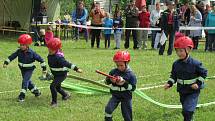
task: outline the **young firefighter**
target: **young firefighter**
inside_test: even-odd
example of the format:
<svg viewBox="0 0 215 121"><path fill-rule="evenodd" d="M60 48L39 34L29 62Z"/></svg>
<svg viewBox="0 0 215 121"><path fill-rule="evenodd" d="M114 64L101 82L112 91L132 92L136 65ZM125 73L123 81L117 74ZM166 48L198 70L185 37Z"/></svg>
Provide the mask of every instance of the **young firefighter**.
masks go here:
<svg viewBox="0 0 215 121"><path fill-rule="evenodd" d="M105 121L112 121L112 115L113 111L117 108L118 105L121 101L121 108L123 117L125 121L132 121L132 90L133 92L136 88L136 81L137 83L136 77L132 71L129 67L128 64L130 61L130 56L129 52L125 51L117 51L114 56L113 59L113 60L116 64L117 68L111 70L109 74L116 77L116 79L106 78L106 84L111 84L110 93L111 91L112 96L109 101L106 107L105 108Z"/></svg>
<svg viewBox="0 0 215 121"><path fill-rule="evenodd" d="M179 59L174 62L172 68L171 75L169 81L164 86L165 90L173 86L173 84L177 82L177 90L179 93L180 97L180 101L182 105L182 114L184 118L184 121L191 121L195 110L197 105L198 99L200 92L200 88L201 90L204 84L204 81L207 75L207 71L204 67L203 69L202 63L194 59L190 56L189 55L190 52L194 46L192 40L188 37L184 36L177 39L174 44L174 47L179 58Z"/></svg>
<svg viewBox="0 0 215 121"><path fill-rule="evenodd" d="M70 98L70 94L65 92L61 87L61 83L66 79L68 70L71 69L72 69L77 72L81 73L83 71L80 69L75 65L65 60L64 55L61 50L61 45L62 47L61 40L58 38L52 38L47 44L48 49L49 51L48 60L48 64L50 68L52 75L53 73L54 79L52 83L51 83L50 87L52 98L51 106L54 107L58 106L57 105L57 92L58 92L62 95L62 99L65 100L69 99Z"/></svg>
<svg viewBox="0 0 215 121"><path fill-rule="evenodd" d="M15 52L8 57L8 58L4 63L3 67L6 68L9 63L17 57L18 57L18 65L21 71L22 77L22 88L20 93L18 97L18 101L23 102L25 98L25 93L27 92L27 88L28 89L37 97L41 95L41 93L37 87L35 86L31 80L31 77L33 72L35 68L34 61L35 63L35 60L41 63L41 68L42 66L43 73L46 73L46 66L44 60L35 52L31 49L30 50L29 46L32 42L32 39L30 35L26 34L22 34L18 39L18 42L20 45L19 49L15 50L17 51Z"/></svg>

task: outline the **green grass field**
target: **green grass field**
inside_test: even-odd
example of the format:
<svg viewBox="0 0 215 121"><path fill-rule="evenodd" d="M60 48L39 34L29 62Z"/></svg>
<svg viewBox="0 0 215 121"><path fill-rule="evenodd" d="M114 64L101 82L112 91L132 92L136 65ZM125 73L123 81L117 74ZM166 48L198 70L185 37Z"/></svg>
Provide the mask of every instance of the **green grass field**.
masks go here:
<svg viewBox="0 0 215 121"><path fill-rule="evenodd" d="M41 89L42 93L41 97L35 98L28 90L25 102L21 103L17 102L17 98L21 85L21 75L17 65L17 59L9 65L7 69L0 68L0 109L0 121L26 121L30 120L35 121L103 121L104 117L104 109L111 95L84 95L71 92L73 97L67 101L62 101L60 94L58 97L58 108L51 108L50 105L51 96L49 88L49 82L42 82L37 78L42 75L39 63L36 63L37 66L32 77L33 82L39 87L45 87ZM95 80L101 80L105 78L94 71L98 69L105 72L109 72L115 65L112 61L112 57L115 52L113 49L104 49L104 41L101 41L101 49L90 49L90 42L87 43L83 40L77 42L69 40L71 41L63 41L63 47L64 53L66 58L83 69L84 73L78 74L73 71L68 72L71 74L75 74L79 76ZM155 50L135 50L129 49L132 59L130 63L130 66L138 78L137 88L141 88L149 86L152 84L162 82L168 79L172 64L177 57L174 51L172 56L163 55L163 56L158 56L158 52ZM181 109L169 109L160 107L145 100L134 94L133 97L133 117L134 121L182 121ZM165 92L162 87L143 91L150 97L159 102L167 104L179 104L179 97L175 87ZM191 53L191 56L203 62L204 66L208 69L208 76L215 76L215 53L203 52L203 43L199 50ZM13 52L15 51L18 46L15 38L1 37L0 42L0 56L1 64ZM214 89L215 85L214 80L208 80L206 83L206 88L202 90L199 101L199 103L215 102L215 93ZM195 121L215 121L214 115L215 113L215 105L210 106L197 109L195 115ZM32 46L30 47L47 60L47 57L48 52L46 47L36 47ZM120 105L113 114L114 121L122 121L123 119L121 114ZM84 83L77 80L67 79L64 81L70 81L75 83L79 83L84 85L95 86L91 84ZM111 40L112 48L114 47L114 42ZM121 45L123 45L123 41Z"/></svg>

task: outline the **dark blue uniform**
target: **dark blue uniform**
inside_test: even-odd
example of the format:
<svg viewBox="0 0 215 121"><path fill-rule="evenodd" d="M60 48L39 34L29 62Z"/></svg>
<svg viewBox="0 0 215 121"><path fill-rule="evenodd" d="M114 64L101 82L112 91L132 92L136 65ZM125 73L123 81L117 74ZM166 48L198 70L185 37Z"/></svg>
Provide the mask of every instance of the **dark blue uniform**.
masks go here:
<svg viewBox="0 0 215 121"><path fill-rule="evenodd" d="M19 49L8 57L8 59L3 63L7 65L9 64L9 63L17 57L18 57L18 65L21 71L23 80L22 81L22 89L20 93L19 98L20 100L24 100L27 89L32 90L30 91L36 95L34 96L39 96L40 94L39 90L37 88L30 79L32 75L33 71L36 67L35 68L34 62L37 61L41 63L41 67L43 68L43 71L46 71L46 66L44 60L35 52L29 48L27 51L23 51L20 49Z"/></svg>
<svg viewBox="0 0 215 121"><path fill-rule="evenodd" d="M121 101L121 108L123 117L125 121L132 121L132 90L133 92L136 88L136 84L137 80L136 77L130 68L129 68L124 72L119 71L117 68L112 70L111 71L109 74L115 76L121 76L126 82L121 86L115 84L111 82L111 81L108 77L106 80L106 84L111 84L110 93L111 91L112 96L107 105L105 108L105 120L108 121L112 121L112 115L113 111L117 108L118 105Z"/></svg>
<svg viewBox="0 0 215 121"><path fill-rule="evenodd" d="M68 69L72 69L76 71L78 70L78 67L76 65L72 64L65 60L65 59L62 55L56 54L52 55L48 55L48 64L50 68L51 72L54 76L54 79L50 86L50 88L52 96L52 104L57 103L57 92L58 92L62 95L62 99L66 99L64 98L68 96L68 95L61 87L61 83L66 79L67 73L70 70Z"/></svg>
<svg viewBox="0 0 215 121"><path fill-rule="evenodd" d="M183 110L182 111L183 116L185 121L191 121L192 117L193 114L197 105L198 99L199 93L200 95L200 89L203 87L204 83L204 79L205 79L207 75L207 71L204 67L203 69L202 63L190 57L188 57L188 59L184 61L183 60L179 60L175 61L172 67L171 75L169 80L168 83L171 86L175 83L177 82L177 90L179 93L180 97L180 101L182 105ZM191 85L195 83L198 84L199 88L196 90L192 89L191 86Z"/></svg>

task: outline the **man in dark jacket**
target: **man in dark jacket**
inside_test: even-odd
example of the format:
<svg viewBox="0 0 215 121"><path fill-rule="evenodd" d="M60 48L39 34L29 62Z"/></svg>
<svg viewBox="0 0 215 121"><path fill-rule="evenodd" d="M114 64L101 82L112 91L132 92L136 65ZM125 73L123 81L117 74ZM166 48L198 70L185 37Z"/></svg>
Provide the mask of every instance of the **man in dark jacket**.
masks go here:
<svg viewBox="0 0 215 121"><path fill-rule="evenodd" d="M138 11L139 11L137 7L135 5L135 0L132 0L128 6L127 6L125 10L126 22L126 28L137 28L138 26L138 13L139 15ZM130 30L126 30L125 33L125 42L124 46L126 49L129 48L129 39L131 32L132 31L133 41L134 44L133 49L137 49L137 30Z"/></svg>
<svg viewBox="0 0 215 121"><path fill-rule="evenodd" d="M179 30L179 23L180 25L179 20L178 14L174 9L174 7L175 5L173 1L169 1L168 3L168 7L167 10L164 11L161 16L161 30L163 34L163 31L168 38L169 35L169 46L167 54L170 55L172 54L173 47L174 41L175 32ZM163 55L165 48L166 42L162 45L161 46L159 51L159 55Z"/></svg>

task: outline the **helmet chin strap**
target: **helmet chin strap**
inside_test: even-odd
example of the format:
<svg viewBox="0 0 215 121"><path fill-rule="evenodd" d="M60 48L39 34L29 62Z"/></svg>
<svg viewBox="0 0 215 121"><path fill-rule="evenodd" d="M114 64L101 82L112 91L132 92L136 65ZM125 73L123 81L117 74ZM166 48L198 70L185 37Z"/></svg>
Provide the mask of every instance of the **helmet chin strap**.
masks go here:
<svg viewBox="0 0 215 121"><path fill-rule="evenodd" d="M185 58L182 59L183 61L187 59L189 56L187 51L186 48L184 48L185 50L186 55Z"/></svg>
<svg viewBox="0 0 215 121"><path fill-rule="evenodd" d="M126 61L125 62L125 66L127 70L127 65L128 65Z"/></svg>

